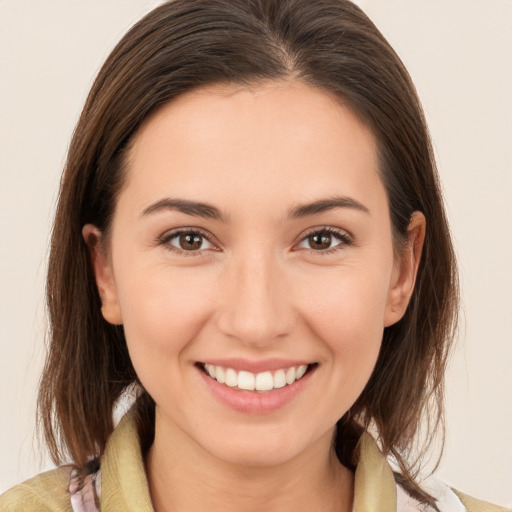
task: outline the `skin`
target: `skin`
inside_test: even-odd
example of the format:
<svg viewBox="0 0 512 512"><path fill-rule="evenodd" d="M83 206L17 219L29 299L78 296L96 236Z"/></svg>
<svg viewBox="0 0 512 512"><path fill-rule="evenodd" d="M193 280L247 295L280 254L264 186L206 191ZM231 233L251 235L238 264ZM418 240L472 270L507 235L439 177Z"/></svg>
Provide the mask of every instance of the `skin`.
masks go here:
<svg viewBox="0 0 512 512"><path fill-rule="evenodd" d="M379 177L375 136L348 108L326 93L295 81L260 83L251 88L235 86L209 86L181 96L151 115L135 136L129 152L126 181L118 197L109 241L104 241L95 226L85 225L83 234L89 245L106 321L124 326L129 352L140 380L157 403L155 439L146 460L150 489L156 511L206 509L227 511L352 510L353 474L338 461L332 449L335 423L357 399L372 373L379 351L384 328L400 320L412 293L424 238L425 220L418 211L412 216L407 244L399 258L395 257L386 191ZM217 358L241 358L252 361L283 358L317 363L300 393L278 410L263 415L238 412L215 399L195 364ZM172 209L152 207L168 197L208 203L222 211L226 219L205 218ZM287 217L293 207L336 196L348 197L364 207L344 206L297 218ZM165 236L177 228L198 228L211 239L199 238L199 248L184 250L178 237ZM319 249L310 235L328 227L336 230Z"/></svg>

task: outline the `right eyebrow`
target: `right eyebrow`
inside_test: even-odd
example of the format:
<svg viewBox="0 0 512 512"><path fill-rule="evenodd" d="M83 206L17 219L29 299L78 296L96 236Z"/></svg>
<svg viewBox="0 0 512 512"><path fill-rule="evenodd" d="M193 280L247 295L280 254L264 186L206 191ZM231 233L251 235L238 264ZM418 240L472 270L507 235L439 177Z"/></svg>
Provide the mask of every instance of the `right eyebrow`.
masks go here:
<svg viewBox="0 0 512 512"><path fill-rule="evenodd" d="M140 216L142 217L165 210L175 210L189 215L218 220L227 223L229 218L230 217L219 210L219 209L212 205L207 203L191 201L183 199L163 198L144 209Z"/></svg>

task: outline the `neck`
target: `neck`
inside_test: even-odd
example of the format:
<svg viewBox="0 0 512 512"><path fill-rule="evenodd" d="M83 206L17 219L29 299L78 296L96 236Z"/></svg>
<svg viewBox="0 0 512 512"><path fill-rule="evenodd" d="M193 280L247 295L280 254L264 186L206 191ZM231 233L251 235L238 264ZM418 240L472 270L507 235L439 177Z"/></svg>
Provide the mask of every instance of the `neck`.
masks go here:
<svg viewBox="0 0 512 512"><path fill-rule="evenodd" d="M319 511L348 512L352 510L353 492L353 474L339 462L332 448L332 432L328 433L305 452L299 454L291 460L272 466L253 466L226 462L215 457L203 449L176 426L163 428L159 424L157 415L154 442L147 455L146 464L151 496L155 512L182 512L194 510L206 510L228 512L240 511L253 512L264 510L268 512L278 512L304 510L311 512Z"/></svg>

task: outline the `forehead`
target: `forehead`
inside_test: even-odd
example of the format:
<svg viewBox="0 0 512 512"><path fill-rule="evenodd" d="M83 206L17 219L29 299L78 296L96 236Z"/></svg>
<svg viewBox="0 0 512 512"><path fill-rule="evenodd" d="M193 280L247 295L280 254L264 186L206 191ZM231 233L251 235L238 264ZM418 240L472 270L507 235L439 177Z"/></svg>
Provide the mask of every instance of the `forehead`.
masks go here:
<svg viewBox="0 0 512 512"><path fill-rule="evenodd" d="M283 202L313 198L317 195L360 194L380 184L375 139L370 129L363 124L353 112L330 94L298 82L266 82L252 87L229 85L203 87L178 97L162 107L145 122L134 138L129 153L125 190L129 189L133 200L142 208L144 202L158 199L159 195L191 195L195 200L229 199L234 203L237 197L243 203L251 199L262 204L273 199Z"/></svg>

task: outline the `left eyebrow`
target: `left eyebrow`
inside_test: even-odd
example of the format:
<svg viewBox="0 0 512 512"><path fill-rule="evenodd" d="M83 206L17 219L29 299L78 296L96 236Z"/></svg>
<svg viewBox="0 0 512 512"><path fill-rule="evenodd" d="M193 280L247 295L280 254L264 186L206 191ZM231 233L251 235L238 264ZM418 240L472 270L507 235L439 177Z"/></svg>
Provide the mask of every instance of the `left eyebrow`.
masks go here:
<svg viewBox="0 0 512 512"><path fill-rule="evenodd" d="M296 206L288 211L288 218L292 219L296 219L325 212L337 208L345 208L354 209L366 213L370 213L369 209L357 200L346 196L334 196L336 197L325 199L321 199L311 203Z"/></svg>

